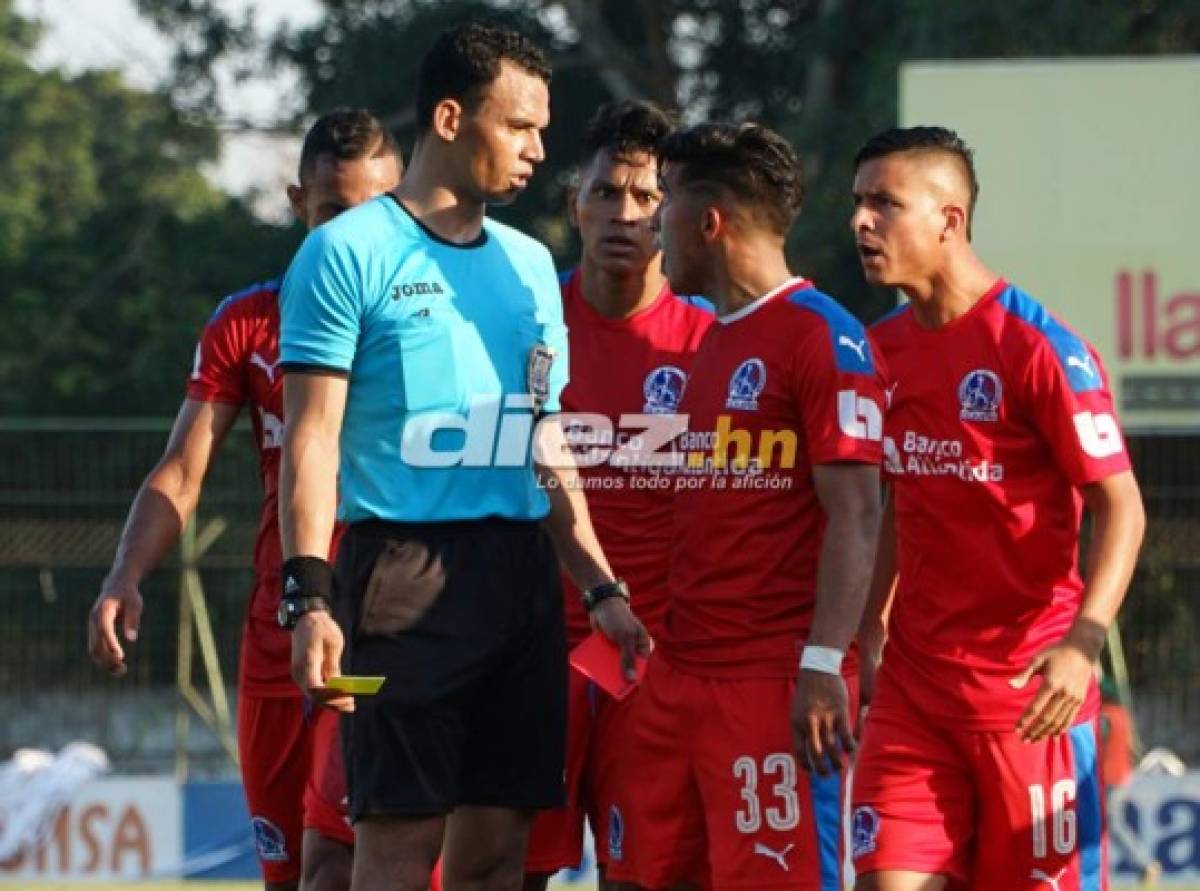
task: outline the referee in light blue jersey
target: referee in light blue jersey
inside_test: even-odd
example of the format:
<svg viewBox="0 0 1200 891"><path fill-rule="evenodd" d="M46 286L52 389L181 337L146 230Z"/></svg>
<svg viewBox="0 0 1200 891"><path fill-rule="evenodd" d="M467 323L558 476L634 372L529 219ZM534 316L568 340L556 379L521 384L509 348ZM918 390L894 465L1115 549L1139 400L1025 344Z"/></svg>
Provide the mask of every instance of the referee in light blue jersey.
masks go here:
<svg viewBox="0 0 1200 891"><path fill-rule="evenodd" d="M565 730L565 647L557 564L560 558L585 593L594 624L619 645L629 671L635 651L648 652L649 641L596 542L573 467L534 465L530 443L536 438L545 456L561 457L562 434L554 417L567 374L566 337L553 261L541 243L484 217L486 204L515 200L544 156L539 132L547 125L549 69L539 49L515 31L469 23L442 34L421 64L416 101L421 130L407 175L396 192L351 210L309 235L287 274L281 296L281 351L287 417L280 496L284 565L280 623L293 629L293 677L310 696L345 711L343 743L356 841L353 889L425 888L445 837L444 872L447 887L520 888L528 821L534 810L561 805ZM342 671L388 678L379 695L353 701L331 692L325 681ZM349 526L341 544L336 575L324 559L336 509Z"/></svg>

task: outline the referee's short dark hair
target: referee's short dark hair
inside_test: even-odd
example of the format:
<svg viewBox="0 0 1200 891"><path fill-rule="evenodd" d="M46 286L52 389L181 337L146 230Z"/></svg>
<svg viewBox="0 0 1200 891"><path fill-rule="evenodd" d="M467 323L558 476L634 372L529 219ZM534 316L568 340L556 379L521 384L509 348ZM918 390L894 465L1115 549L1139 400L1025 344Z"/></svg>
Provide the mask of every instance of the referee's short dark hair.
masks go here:
<svg viewBox="0 0 1200 891"><path fill-rule="evenodd" d="M907 128L893 128L880 132L867 141L857 153L854 160L855 171L866 162L898 153L920 153L939 154L957 161L969 190L968 223L968 238L979 191L979 187L973 157L973 151L955 131L941 126L915 126Z"/></svg>
<svg viewBox="0 0 1200 891"><path fill-rule="evenodd" d="M579 162L581 166L586 165L601 151L605 151L615 158L627 160L635 155L646 154L656 158L660 155L664 142L673 130L674 124L670 115L656 104L642 99L625 99L602 104L591 119L580 143Z"/></svg>
<svg viewBox="0 0 1200 891"><path fill-rule="evenodd" d="M325 157L338 161L349 161L393 155L396 159L398 167L403 170L402 154L394 138L380 120L366 109L342 107L324 114L311 126L304 139L299 162L299 180L302 185L311 179L319 159Z"/></svg>
<svg viewBox="0 0 1200 891"><path fill-rule="evenodd" d="M416 91L416 110L418 131L424 133L432 127L434 110L438 103L447 98L458 100L465 108L472 108L478 102L482 89L499 77L501 62L508 61L549 84L551 77L551 68L543 52L531 39L508 27L483 22L471 21L447 30L440 35L422 60L419 70Z"/></svg>
<svg viewBox="0 0 1200 891"><path fill-rule="evenodd" d="M767 127L753 123L701 123L676 132L665 141L660 162L678 171L678 181L681 185L717 188L727 200L755 210L777 235L785 236L800 211L803 198L803 177L800 159L788 141Z"/></svg>

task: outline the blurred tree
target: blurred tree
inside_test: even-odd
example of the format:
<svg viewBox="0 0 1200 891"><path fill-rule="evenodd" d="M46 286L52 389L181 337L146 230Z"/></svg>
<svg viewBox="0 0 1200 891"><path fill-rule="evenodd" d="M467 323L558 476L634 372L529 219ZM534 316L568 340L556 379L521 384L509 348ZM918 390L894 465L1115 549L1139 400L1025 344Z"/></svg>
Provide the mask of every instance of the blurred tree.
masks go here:
<svg viewBox="0 0 1200 891"><path fill-rule="evenodd" d="M170 413L179 400L197 333L222 293L281 272L297 236L259 223L246 207L210 186L199 169L217 156L218 134L213 128L185 119L164 96L132 90L113 72L89 72L72 78L58 71L35 71L24 60L36 42L37 27L14 13L11 0L0 0L0 178L6 196L0 207L0 310L7 322L0 331L0 411L7 415Z"/></svg>
<svg viewBox="0 0 1200 891"><path fill-rule="evenodd" d="M1200 51L1200 7L1192 0L1079 0L947 3L937 0L386 0L321 0L324 15L313 27L276 34L269 58L297 66L303 79L310 114L341 104L365 104L383 115L408 144L413 134L412 93L417 62L434 33L476 15L507 22L537 38L551 53L555 66L547 162L524 199L497 214L541 236L562 262L569 262L577 249L561 213L563 187L574 159L574 142L599 101L638 94L681 109L685 120L754 118L783 131L802 152L810 182L806 208L789 245L797 266L867 318L889 307L893 295L865 287L847 229L851 158L865 138L896 121L898 65L906 59L1165 53ZM253 43L208 0L138 0L139 6L174 33L185 33L189 64L181 69L180 92L190 96L211 95L212 62L235 46L244 54Z"/></svg>

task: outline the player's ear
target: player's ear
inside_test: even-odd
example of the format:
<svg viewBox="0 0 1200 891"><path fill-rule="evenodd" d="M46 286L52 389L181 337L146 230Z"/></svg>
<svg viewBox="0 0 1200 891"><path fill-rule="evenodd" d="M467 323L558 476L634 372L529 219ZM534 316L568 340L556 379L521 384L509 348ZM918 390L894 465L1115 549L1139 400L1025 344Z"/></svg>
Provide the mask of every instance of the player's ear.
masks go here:
<svg viewBox="0 0 1200 891"><path fill-rule="evenodd" d="M303 186L291 184L286 187L286 192L290 207L294 216L299 223L307 224L305 208L305 191Z"/></svg>
<svg viewBox="0 0 1200 891"><path fill-rule="evenodd" d="M722 233L727 225L724 211L718 205L709 205L703 212L700 222L701 233L706 241L712 242Z"/></svg>
<svg viewBox="0 0 1200 891"><path fill-rule="evenodd" d="M947 204L942 209L945 222L942 235L944 240L960 240L964 242L969 241L968 219L965 209L956 204Z"/></svg>
<svg viewBox="0 0 1200 891"><path fill-rule="evenodd" d="M464 108L458 101L450 98L444 98L436 104L433 111L431 129L435 134L445 141L450 142L454 141L460 129Z"/></svg>
<svg viewBox="0 0 1200 891"><path fill-rule="evenodd" d="M566 190L566 207L568 220L571 227L577 230L579 228L578 221L578 212L576 204L579 196L579 185L577 177L573 177Z"/></svg>

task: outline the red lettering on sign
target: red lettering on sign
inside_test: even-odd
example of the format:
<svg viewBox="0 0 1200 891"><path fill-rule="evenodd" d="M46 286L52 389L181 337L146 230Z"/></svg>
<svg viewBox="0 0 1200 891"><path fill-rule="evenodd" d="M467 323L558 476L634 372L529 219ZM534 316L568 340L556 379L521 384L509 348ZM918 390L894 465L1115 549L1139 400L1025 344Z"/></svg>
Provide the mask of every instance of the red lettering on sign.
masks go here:
<svg viewBox="0 0 1200 891"><path fill-rule="evenodd" d="M99 820L106 824L109 817L108 808L102 804L93 804L86 808L80 818L80 834L87 851L86 858L82 868L85 873L95 873L100 866L102 861L102 844L97 835L95 823Z"/></svg>
<svg viewBox="0 0 1200 891"><path fill-rule="evenodd" d="M121 871L121 864L126 852L131 853L140 859L139 871L143 874L148 873L150 868L150 844L145 825L134 806L127 806L121 817L114 834L112 853L112 872Z"/></svg>
<svg viewBox="0 0 1200 891"><path fill-rule="evenodd" d="M1115 277L1116 335L1118 354L1121 359L1153 360L1160 355L1173 362L1184 361L1200 356L1200 293L1179 292L1163 302L1159 300L1157 272L1147 268L1137 278L1140 288L1134 288L1135 275L1126 270L1119 270Z"/></svg>
<svg viewBox="0 0 1200 891"><path fill-rule="evenodd" d="M135 804L126 804L114 826L113 814L104 803L90 803L80 811L65 807L56 820L52 831L36 852L24 851L0 863L0 873L14 872L30 867L38 874L83 875L103 874L107 870L121 874L126 863L132 858L138 875L149 874L151 863L151 842L145 820Z"/></svg>

